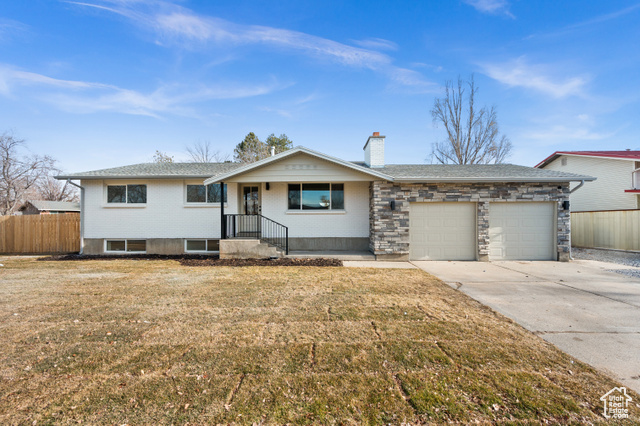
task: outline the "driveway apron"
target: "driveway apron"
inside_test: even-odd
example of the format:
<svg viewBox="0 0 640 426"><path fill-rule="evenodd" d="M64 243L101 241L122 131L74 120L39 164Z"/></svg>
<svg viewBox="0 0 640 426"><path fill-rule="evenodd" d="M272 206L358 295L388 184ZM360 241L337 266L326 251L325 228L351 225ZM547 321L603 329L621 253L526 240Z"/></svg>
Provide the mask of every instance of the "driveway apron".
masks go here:
<svg viewBox="0 0 640 426"><path fill-rule="evenodd" d="M451 286L512 319L574 357L608 373L631 389L640 392L640 279L608 271L612 269L633 268L594 261L581 260L568 263L511 261L507 262L465 262L413 261L414 265L441 279Z"/></svg>

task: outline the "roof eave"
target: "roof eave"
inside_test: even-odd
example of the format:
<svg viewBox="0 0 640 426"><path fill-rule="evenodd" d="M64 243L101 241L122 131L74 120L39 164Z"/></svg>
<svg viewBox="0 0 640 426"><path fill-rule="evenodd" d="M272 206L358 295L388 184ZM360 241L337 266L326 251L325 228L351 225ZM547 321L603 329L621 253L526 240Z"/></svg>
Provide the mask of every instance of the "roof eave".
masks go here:
<svg viewBox="0 0 640 426"><path fill-rule="evenodd" d="M463 182L467 183L482 182L554 182L564 182L593 181L597 178L588 176L575 176L573 177L549 177L545 178L529 177L508 177L503 178L493 177L479 177L441 178L435 177L431 178L417 177L411 177L395 178L394 182L405 183L458 183Z"/></svg>
<svg viewBox="0 0 640 426"><path fill-rule="evenodd" d="M131 180L138 179L136 180L145 179L205 179L211 176L208 173L203 175L143 175L145 176L137 175L121 175L117 176L107 175L101 175L97 176L93 175L89 176L81 176L71 175L67 176L63 175L53 177L56 179L61 180L104 180L108 179L113 180L122 180L126 179Z"/></svg>

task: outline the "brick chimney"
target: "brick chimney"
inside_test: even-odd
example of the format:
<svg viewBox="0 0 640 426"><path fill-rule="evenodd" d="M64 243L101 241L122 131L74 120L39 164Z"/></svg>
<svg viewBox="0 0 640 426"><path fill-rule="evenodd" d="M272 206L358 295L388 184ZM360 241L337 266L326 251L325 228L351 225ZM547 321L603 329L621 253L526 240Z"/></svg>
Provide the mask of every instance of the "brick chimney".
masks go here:
<svg viewBox="0 0 640 426"><path fill-rule="evenodd" d="M380 132L373 132L373 135L369 137L363 149L365 153L365 164L369 167L374 168L385 167L384 154L384 150L385 136L380 136Z"/></svg>

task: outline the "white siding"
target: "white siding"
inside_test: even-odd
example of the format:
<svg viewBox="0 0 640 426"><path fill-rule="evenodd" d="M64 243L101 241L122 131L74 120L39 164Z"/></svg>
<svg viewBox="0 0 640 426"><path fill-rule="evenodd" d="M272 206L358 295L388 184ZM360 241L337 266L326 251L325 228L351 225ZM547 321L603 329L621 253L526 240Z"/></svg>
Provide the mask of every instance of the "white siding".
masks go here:
<svg viewBox="0 0 640 426"><path fill-rule="evenodd" d="M185 180L161 180L139 181L82 181L85 188L85 238L220 238L220 211L219 204L203 207L193 207L185 204ZM345 182L345 210L341 213L287 213L287 183L270 183L270 190L266 192L265 183L259 183L263 215L289 227L289 237L369 237L369 182ZM105 200L105 189L107 184L147 183L147 204L143 207L109 207ZM225 208L225 213L237 213L240 200L237 183L228 183L228 202Z"/></svg>
<svg viewBox="0 0 640 426"><path fill-rule="evenodd" d="M262 214L267 217L288 227L290 238L309 237L369 237L369 182L345 182L345 209L343 213L333 213L329 211L319 212L315 211L311 212L305 211L288 212L287 183L270 183L270 190L266 191L264 183L261 187ZM298 182L293 179L291 183Z"/></svg>
<svg viewBox="0 0 640 426"><path fill-rule="evenodd" d="M325 182L329 179L334 182L359 181L369 181L372 179L369 175L323 160L301 153L267 165L225 181L227 182Z"/></svg>
<svg viewBox="0 0 640 426"><path fill-rule="evenodd" d="M191 207L185 203L185 180L115 181L92 181L82 181L85 191L85 238L138 238L142 239L159 238L220 238L220 211L219 204L203 207ZM112 184L136 183L147 184L147 204L143 207L111 207L106 203L105 190L107 183ZM226 213L237 213L237 200L236 185L230 184L228 188L228 207L224 208ZM189 181L189 183L202 183L202 181Z"/></svg>
<svg viewBox="0 0 640 426"><path fill-rule="evenodd" d="M593 211L634 209L638 208L637 194L623 192L632 188L632 173L634 169L634 161L588 157L566 156L561 156L548 165L543 169L581 174L596 177L597 181L585 182L584 186L572 194L570 198L572 211ZM563 167L562 158L566 158L567 164ZM573 181L571 189L579 184Z"/></svg>

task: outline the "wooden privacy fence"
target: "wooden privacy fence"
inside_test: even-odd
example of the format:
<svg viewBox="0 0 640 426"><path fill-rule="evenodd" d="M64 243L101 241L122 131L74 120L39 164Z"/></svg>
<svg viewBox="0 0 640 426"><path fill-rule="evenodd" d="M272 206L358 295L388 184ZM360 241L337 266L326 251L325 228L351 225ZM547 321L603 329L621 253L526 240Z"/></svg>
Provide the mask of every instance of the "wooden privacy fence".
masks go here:
<svg viewBox="0 0 640 426"><path fill-rule="evenodd" d="M576 247L595 248L601 248L640 251L640 210L621 210L617 211L579 212L571 213L571 232L572 246Z"/></svg>
<svg viewBox="0 0 640 426"><path fill-rule="evenodd" d="M80 214L55 214L52 215L0 216L0 253L9 254L45 254L78 252L80 248Z"/></svg>

